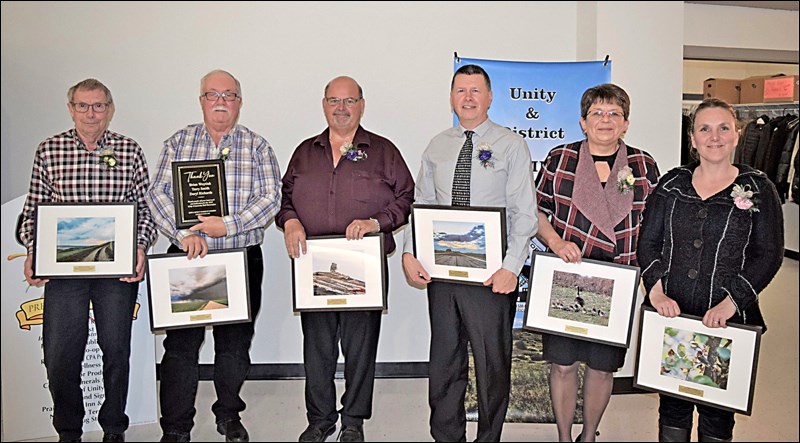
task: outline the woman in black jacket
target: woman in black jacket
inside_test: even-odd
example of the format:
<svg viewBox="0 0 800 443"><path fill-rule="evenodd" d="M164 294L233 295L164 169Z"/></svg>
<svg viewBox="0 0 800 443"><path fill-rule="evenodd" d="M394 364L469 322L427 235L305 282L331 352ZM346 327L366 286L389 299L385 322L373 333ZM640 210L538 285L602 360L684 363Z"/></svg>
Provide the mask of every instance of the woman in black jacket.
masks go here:
<svg viewBox="0 0 800 443"><path fill-rule="evenodd" d="M784 242L782 209L775 187L763 173L748 166L731 164L731 159L738 140L735 115L731 105L718 99L707 99L700 104L692 117L691 140L700 161L673 169L662 177L657 188L647 201L638 244L637 253L649 304L662 316L673 317L683 314L701 316L704 325L710 328L724 327L730 322L766 327L758 303L758 295L774 277L782 263ZM698 433L700 441L731 441L734 424L733 412L660 395L659 416L659 441L690 441L693 411L697 405L699 416Z"/></svg>

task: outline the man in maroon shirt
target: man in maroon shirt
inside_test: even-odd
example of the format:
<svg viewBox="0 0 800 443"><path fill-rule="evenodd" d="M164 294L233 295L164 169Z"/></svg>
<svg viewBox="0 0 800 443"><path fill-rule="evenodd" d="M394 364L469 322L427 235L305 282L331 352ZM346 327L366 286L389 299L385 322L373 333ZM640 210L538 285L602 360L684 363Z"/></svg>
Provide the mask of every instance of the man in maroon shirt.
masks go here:
<svg viewBox="0 0 800 443"><path fill-rule="evenodd" d="M367 233L380 232L384 235L385 251L388 255L396 249L392 231L407 223L414 194L413 179L401 154L392 142L361 127L360 123L365 107L362 88L353 78L337 77L326 85L322 105L328 125L323 132L302 142L295 150L282 181L282 205L275 222L283 231L289 257L296 258L306 253L306 236L345 235L348 240L360 240ZM301 312L301 319L304 341L305 392L308 426L298 441L323 441L335 431L339 413L336 408L336 390L334 382L340 336L345 360L346 388L341 400L342 429L339 436L340 441L364 441L363 420L371 418L375 365L382 311Z"/></svg>

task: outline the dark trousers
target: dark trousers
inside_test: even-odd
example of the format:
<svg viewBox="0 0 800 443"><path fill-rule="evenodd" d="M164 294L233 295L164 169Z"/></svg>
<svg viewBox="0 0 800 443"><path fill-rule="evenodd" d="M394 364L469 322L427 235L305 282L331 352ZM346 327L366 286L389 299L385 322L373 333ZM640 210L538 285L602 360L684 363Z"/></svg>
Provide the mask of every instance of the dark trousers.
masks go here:
<svg viewBox="0 0 800 443"><path fill-rule="evenodd" d="M728 440L732 438L735 421L733 412L691 402L659 394L659 425L691 430L693 425L693 416L695 405L698 411L698 432L703 435L723 440Z"/></svg>
<svg viewBox="0 0 800 443"><path fill-rule="evenodd" d="M98 345L102 353L102 376L105 396L98 416L98 421L105 433L122 433L128 428L129 419L125 412L129 384L132 318L137 295L138 283L126 283L110 278L96 279L52 279L45 287L43 327L43 350L49 388L54 403L53 424L60 437L64 439L79 439L82 434L85 410L81 382L84 356L89 330L89 306L91 301ZM99 367L91 371L99 372Z"/></svg>
<svg viewBox="0 0 800 443"><path fill-rule="evenodd" d="M508 295L492 293L490 287L434 282L428 285L428 296L431 336L429 372L429 395L431 436L437 441L466 441L466 415L464 403L468 379L468 341L473 352L478 402L478 427L476 441L500 441L502 430L509 401L513 319L516 311L516 290Z"/></svg>
<svg viewBox="0 0 800 443"><path fill-rule="evenodd" d="M327 426L338 422L338 413L336 409L336 390L334 381L338 357L340 340L345 361L344 366L345 389L341 399L342 424L346 426L359 426L372 415L373 390L377 350L379 339L382 311L306 312L301 313L303 340L304 367L306 376L305 395L308 423L318 427Z"/></svg>
<svg viewBox="0 0 800 443"><path fill-rule="evenodd" d="M250 306L252 321L248 322L213 326L214 346L215 350L214 363L214 383L217 399L211 408L218 424L241 419L239 413L247 407L239 394L250 368L250 349L254 331L255 320L260 309L262 294L261 288L264 265L260 245L247 247L248 278ZM182 435L189 435L194 424L195 404L199 375L199 352L205 337L205 327L168 330L164 342L165 351L160 368L160 395L161 417L160 422L163 432ZM178 248L172 244L167 252L179 252Z"/></svg>

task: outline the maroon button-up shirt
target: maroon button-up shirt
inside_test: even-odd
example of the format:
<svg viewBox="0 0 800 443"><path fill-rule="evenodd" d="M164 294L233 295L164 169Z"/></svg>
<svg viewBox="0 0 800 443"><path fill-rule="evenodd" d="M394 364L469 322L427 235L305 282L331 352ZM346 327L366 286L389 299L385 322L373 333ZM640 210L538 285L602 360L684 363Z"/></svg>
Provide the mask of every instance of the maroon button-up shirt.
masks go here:
<svg viewBox="0 0 800 443"><path fill-rule="evenodd" d="M354 137L353 145L365 151L368 157L356 161L348 160L344 155L334 169L329 139L329 128L317 136L304 140L295 150L283 178L281 209L276 218L277 225L282 228L288 220L295 218L302 223L308 236L331 235L343 235L348 225L355 219L376 219L380 224L385 243L385 251L388 255L396 248L392 231L407 223L414 194L413 178L400 152L392 142L359 126Z"/></svg>

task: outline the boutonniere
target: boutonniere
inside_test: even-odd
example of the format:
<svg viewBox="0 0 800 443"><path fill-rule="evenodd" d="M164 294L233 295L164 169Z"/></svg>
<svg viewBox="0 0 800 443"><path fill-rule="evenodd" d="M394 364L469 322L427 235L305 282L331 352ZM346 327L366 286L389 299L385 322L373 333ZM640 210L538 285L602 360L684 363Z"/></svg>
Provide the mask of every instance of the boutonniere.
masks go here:
<svg viewBox="0 0 800 443"><path fill-rule="evenodd" d="M747 184L743 186L738 184L735 184L730 195L734 199L734 203L737 208L751 212L759 212L759 210L755 204L756 202L753 198L754 193L750 189L750 185Z"/></svg>
<svg viewBox="0 0 800 443"><path fill-rule="evenodd" d="M364 150L355 147L352 142L348 141L343 144L340 148L340 153L347 159L351 161L356 162L367 159L368 155Z"/></svg>
<svg viewBox="0 0 800 443"><path fill-rule="evenodd" d="M102 162L109 168L113 168L117 166L118 161L112 148L108 148L103 150L99 152L99 157L100 155Z"/></svg>
<svg viewBox="0 0 800 443"><path fill-rule="evenodd" d="M230 147L225 146L220 152L220 154L219 158L224 161L228 159L230 151Z"/></svg>
<svg viewBox="0 0 800 443"><path fill-rule="evenodd" d="M617 188L620 193L625 194L629 193L633 188L635 182L635 178L631 169L629 166L626 166L620 170L617 175Z"/></svg>
<svg viewBox="0 0 800 443"><path fill-rule="evenodd" d="M478 152L476 157L479 161L482 166L486 169L490 168L494 168L494 163L493 152L491 149L491 145L487 143L481 143L478 147Z"/></svg>

